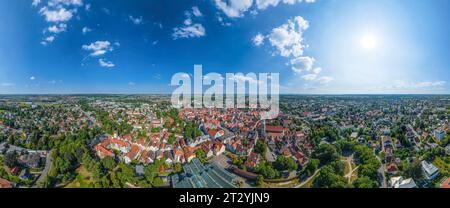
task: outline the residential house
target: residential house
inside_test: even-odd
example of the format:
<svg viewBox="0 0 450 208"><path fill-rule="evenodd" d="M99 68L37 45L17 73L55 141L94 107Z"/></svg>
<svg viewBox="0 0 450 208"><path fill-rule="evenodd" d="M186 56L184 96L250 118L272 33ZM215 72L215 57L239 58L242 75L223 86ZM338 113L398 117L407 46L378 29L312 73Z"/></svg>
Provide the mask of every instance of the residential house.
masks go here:
<svg viewBox="0 0 450 208"><path fill-rule="evenodd" d="M417 186L413 179L412 178L406 179L405 179L401 176L397 176L399 177L392 177L390 180L390 186L393 188L417 188Z"/></svg>
<svg viewBox="0 0 450 208"><path fill-rule="evenodd" d="M301 167L305 167L306 163L307 165L308 159L302 152L297 152L294 156L294 158Z"/></svg>
<svg viewBox="0 0 450 208"><path fill-rule="evenodd" d="M214 143L213 147L213 151L215 156L221 155L225 150L225 146L224 144L220 142L215 142L217 143Z"/></svg>
<svg viewBox="0 0 450 208"><path fill-rule="evenodd" d="M164 154L165 162L168 164L172 164L174 159L173 156L172 151L165 151Z"/></svg>
<svg viewBox="0 0 450 208"><path fill-rule="evenodd" d="M127 153L123 158L123 159L127 164L136 159L140 156L140 152L141 152L138 146L136 145L131 145L131 149L130 152Z"/></svg>
<svg viewBox="0 0 450 208"><path fill-rule="evenodd" d="M244 164L247 168L252 169L256 168L259 163L260 159L260 155L256 153L252 152L247 158L247 159Z"/></svg>
<svg viewBox="0 0 450 208"><path fill-rule="evenodd" d="M439 140L443 140L445 137L445 131L441 128L436 129L433 133L434 137Z"/></svg>
<svg viewBox="0 0 450 208"><path fill-rule="evenodd" d="M445 180L440 184L440 188L450 188L450 177Z"/></svg>
<svg viewBox="0 0 450 208"><path fill-rule="evenodd" d="M5 179L1 178L0 179L0 188L13 188L13 186L12 182L9 181Z"/></svg>
<svg viewBox="0 0 450 208"><path fill-rule="evenodd" d="M196 157L195 153L194 153L191 151L187 151L185 155L185 159L186 158L188 163L190 163L192 159L194 159Z"/></svg>
<svg viewBox="0 0 450 208"><path fill-rule="evenodd" d="M389 163L386 167L386 172L390 173L391 174L396 174L399 170L397 164L394 162Z"/></svg>
<svg viewBox="0 0 450 208"><path fill-rule="evenodd" d="M111 151L107 149L100 144L99 144L95 146L94 149L96 152L97 156L101 158L110 157L114 157L114 153Z"/></svg>

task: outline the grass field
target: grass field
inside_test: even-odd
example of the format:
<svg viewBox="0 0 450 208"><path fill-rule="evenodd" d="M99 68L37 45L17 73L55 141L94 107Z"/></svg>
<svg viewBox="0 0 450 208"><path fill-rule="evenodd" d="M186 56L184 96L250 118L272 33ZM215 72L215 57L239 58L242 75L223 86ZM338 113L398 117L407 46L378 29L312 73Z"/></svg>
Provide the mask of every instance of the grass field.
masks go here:
<svg viewBox="0 0 450 208"><path fill-rule="evenodd" d="M76 171L77 175L75 179L64 188L87 188L92 187L93 182L92 175L91 173L87 171L87 170L84 166L80 166Z"/></svg>
<svg viewBox="0 0 450 208"><path fill-rule="evenodd" d="M266 181L262 187L265 188L292 188L298 185L299 184L299 180L297 179L292 180L287 182L275 183L268 183Z"/></svg>

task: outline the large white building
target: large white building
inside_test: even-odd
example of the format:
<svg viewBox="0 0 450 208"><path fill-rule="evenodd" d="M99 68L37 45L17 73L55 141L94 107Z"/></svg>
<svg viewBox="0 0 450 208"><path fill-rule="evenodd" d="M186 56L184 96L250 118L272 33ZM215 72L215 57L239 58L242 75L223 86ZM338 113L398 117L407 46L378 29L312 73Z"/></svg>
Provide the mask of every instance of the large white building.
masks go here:
<svg viewBox="0 0 450 208"><path fill-rule="evenodd" d="M390 184L392 188L417 188L417 186L413 179L411 178L407 179L403 179L402 175L397 177L392 177L390 180Z"/></svg>
<svg viewBox="0 0 450 208"><path fill-rule="evenodd" d="M439 140L443 140L445 137L445 131L441 128L436 129L433 133L434 137L438 139Z"/></svg>
<svg viewBox="0 0 450 208"><path fill-rule="evenodd" d="M422 168L423 170L427 179L431 180L435 178L439 175L439 171L437 167L432 164L427 162L428 161L423 161L421 162Z"/></svg>

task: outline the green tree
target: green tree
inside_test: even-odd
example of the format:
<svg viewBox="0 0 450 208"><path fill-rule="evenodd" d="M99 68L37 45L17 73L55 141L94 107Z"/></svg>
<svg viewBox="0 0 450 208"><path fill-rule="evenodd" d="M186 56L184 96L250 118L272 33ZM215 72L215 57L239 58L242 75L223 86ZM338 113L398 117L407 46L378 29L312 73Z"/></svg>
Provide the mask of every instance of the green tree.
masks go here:
<svg viewBox="0 0 450 208"><path fill-rule="evenodd" d="M207 161L206 154L203 149L199 149L194 152L195 153L197 158L203 163L207 163L205 162Z"/></svg>
<svg viewBox="0 0 450 208"><path fill-rule="evenodd" d="M356 157L359 164L358 174L360 177L365 176L367 176L373 180L377 180L377 172L381 165L381 163L377 160L373 151L368 147L364 145L357 145L355 149L355 157Z"/></svg>
<svg viewBox="0 0 450 208"><path fill-rule="evenodd" d="M16 166L17 164L17 153L14 151L10 151L12 152L8 152L5 157L5 165L11 168Z"/></svg>
<svg viewBox="0 0 450 208"><path fill-rule="evenodd" d="M345 179L342 175L338 175L332 166L328 165L323 167L320 171L318 176L314 179L313 186L317 188L344 188L348 185Z"/></svg>
<svg viewBox="0 0 450 208"><path fill-rule="evenodd" d="M179 173L183 171L182 164L180 163L175 163L174 166L174 171L175 173Z"/></svg>
<svg viewBox="0 0 450 208"><path fill-rule="evenodd" d="M261 186L264 182L264 177L262 175L258 175L256 179L255 184L257 186Z"/></svg>
<svg viewBox="0 0 450 208"><path fill-rule="evenodd" d="M267 150L267 146L266 142L262 140L258 140L255 146L255 152L258 153L262 156L264 156Z"/></svg>
<svg viewBox="0 0 450 208"><path fill-rule="evenodd" d="M316 152L316 158L318 158L321 164L321 165L325 165L334 161L338 160L340 156L339 155L336 148L333 145L324 143L325 144L321 144Z"/></svg>
<svg viewBox="0 0 450 208"><path fill-rule="evenodd" d="M280 176L280 173L274 168L272 167L270 163L267 163L263 161L262 162L261 161L257 167L256 166L255 172L259 173L260 174L266 178L272 179L281 177Z"/></svg>
<svg viewBox="0 0 450 208"><path fill-rule="evenodd" d="M175 140L175 138L176 138L174 134L170 134L168 139L167 143L171 145L174 144Z"/></svg>
<svg viewBox="0 0 450 208"><path fill-rule="evenodd" d="M101 158L101 163L103 168L109 171L113 170L116 166L116 164L115 160L111 157L106 157L102 159Z"/></svg>
<svg viewBox="0 0 450 208"><path fill-rule="evenodd" d="M377 182L373 181L373 180L366 176L361 176L363 177L360 177L353 182L354 187L357 188L377 188Z"/></svg>
<svg viewBox="0 0 450 208"><path fill-rule="evenodd" d="M277 170L282 171L287 170L292 171L298 169L298 166L294 159L290 157L288 158L282 155L279 155L276 160L274 164L274 166Z"/></svg>
<svg viewBox="0 0 450 208"><path fill-rule="evenodd" d="M421 163L419 159L415 159L413 162L405 167L404 166L404 171L403 171L406 177L410 177L417 181L421 180L425 177L424 176L422 169Z"/></svg>
<svg viewBox="0 0 450 208"><path fill-rule="evenodd" d="M305 172L307 176L309 176L313 175L316 170L318 169L320 161L317 159L311 159L307 164L305 168Z"/></svg>

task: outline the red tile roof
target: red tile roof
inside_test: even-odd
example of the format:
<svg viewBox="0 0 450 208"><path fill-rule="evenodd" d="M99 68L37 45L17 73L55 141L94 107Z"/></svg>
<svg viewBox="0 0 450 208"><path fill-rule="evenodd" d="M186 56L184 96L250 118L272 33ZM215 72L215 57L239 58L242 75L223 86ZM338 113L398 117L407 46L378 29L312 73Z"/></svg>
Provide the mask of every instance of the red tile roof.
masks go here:
<svg viewBox="0 0 450 208"><path fill-rule="evenodd" d="M252 168L256 167L259 159L259 154L252 152L248 158L247 159L244 165L247 167Z"/></svg>
<svg viewBox="0 0 450 208"><path fill-rule="evenodd" d="M266 131L269 132L282 132L286 130L284 127L280 126L276 126L266 125Z"/></svg>
<svg viewBox="0 0 450 208"><path fill-rule="evenodd" d="M113 156L113 152L112 152L101 145L96 145L95 148L96 151L98 151L107 156L111 156L109 157Z"/></svg>
<svg viewBox="0 0 450 208"><path fill-rule="evenodd" d="M5 179L0 178L0 188L12 188L12 183L9 181Z"/></svg>
<svg viewBox="0 0 450 208"><path fill-rule="evenodd" d="M110 142L118 145L124 147L128 147L129 144L127 142L116 139L111 139L111 141Z"/></svg>
<svg viewBox="0 0 450 208"><path fill-rule="evenodd" d="M450 177L448 178L443 182L441 183L440 188L450 188Z"/></svg>
<svg viewBox="0 0 450 208"><path fill-rule="evenodd" d="M130 160L134 160L137 155L139 152L139 147L136 145L132 145L131 147L131 151L126 155Z"/></svg>
<svg viewBox="0 0 450 208"><path fill-rule="evenodd" d="M208 129L208 133L211 137L215 137L215 136L218 131L219 130L213 129Z"/></svg>

